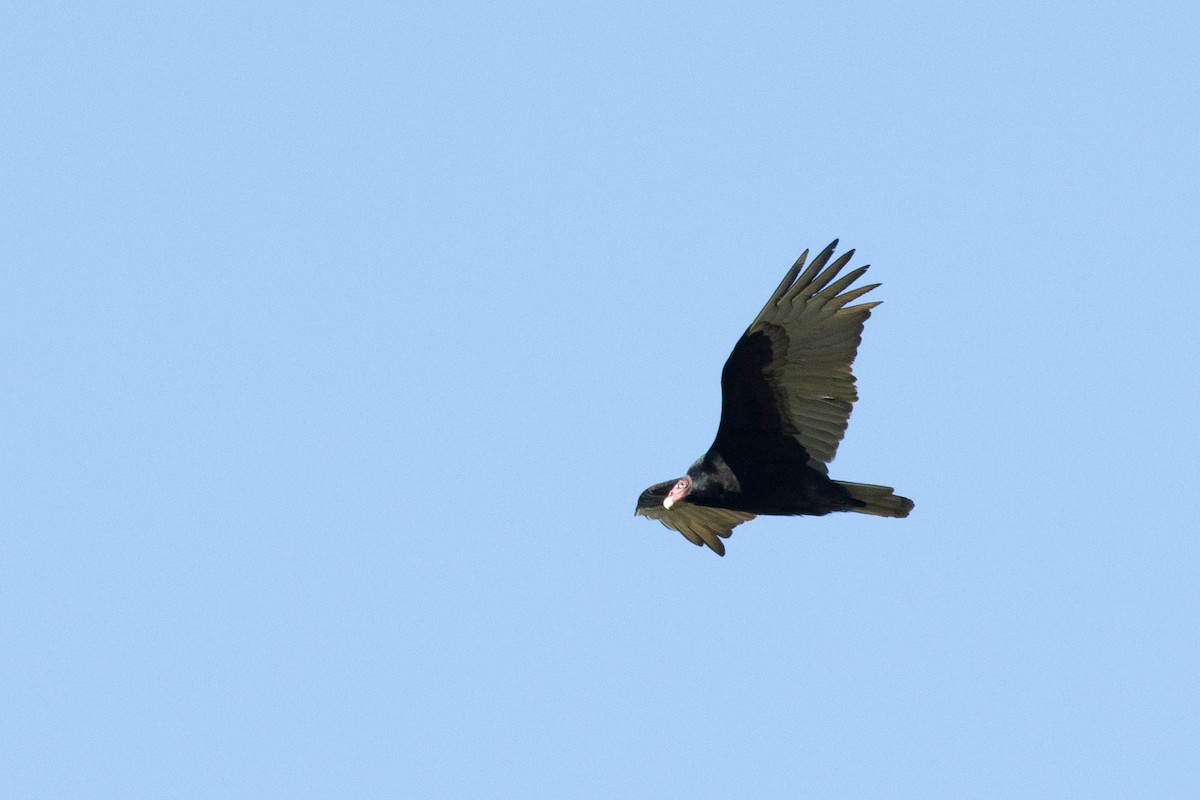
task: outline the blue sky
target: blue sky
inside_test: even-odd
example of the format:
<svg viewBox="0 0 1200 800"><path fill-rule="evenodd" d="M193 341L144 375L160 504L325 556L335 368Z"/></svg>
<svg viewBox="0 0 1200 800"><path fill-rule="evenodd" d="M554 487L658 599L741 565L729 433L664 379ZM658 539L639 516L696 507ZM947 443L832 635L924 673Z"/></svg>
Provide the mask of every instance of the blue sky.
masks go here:
<svg viewBox="0 0 1200 800"><path fill-rule="evenodd" d="M1200 527L1196 521L1200 175L1195 4L765 4L200 4L8 7L0 35L6 103L0 170L0 437L0 775L10 797L1196 797L1200 741ZM851 516L758 520L735 531L724 560L631 513L640 490L680 474L710 443L719 410L719 370L732 345L800 251L839 237L882 284L856 367L861 397L831 474L892 485L917 503L907 521Z"/></svg>

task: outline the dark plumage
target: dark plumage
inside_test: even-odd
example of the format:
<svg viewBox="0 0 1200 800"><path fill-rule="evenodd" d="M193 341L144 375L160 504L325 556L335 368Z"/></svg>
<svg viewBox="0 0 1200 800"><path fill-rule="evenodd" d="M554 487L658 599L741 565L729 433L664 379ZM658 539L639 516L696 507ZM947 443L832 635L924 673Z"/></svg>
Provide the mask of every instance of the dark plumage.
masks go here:
<svg viewBox="0 0 1200 800"><path fill-rule="evenodd" d="M689 468L685 477L653 485L640 495L635 513L656 520L724 556L724 542L734 527L759 515L822 515L835 511L850 511L888 517L907 517L914 503L895 494L891 487L832 480L827 475L827 463L833 459L857 395L851 369L864 324L876 302L847 305L880 284L848 288L868 270L866 265L837 278L855 251L851 250L829 264L837 243L836 239L805 268L808 251L803 253L733 349L722 371L722 411L717 433L711 448Z"/></svg>

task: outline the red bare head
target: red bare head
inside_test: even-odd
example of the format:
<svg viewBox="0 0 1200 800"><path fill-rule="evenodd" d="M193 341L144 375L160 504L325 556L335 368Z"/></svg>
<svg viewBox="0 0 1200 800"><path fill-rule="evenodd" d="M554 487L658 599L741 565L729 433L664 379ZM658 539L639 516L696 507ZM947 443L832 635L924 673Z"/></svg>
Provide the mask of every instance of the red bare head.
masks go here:
<svg viewBox="0 0 1200 800"><path fill-rule="evenodd" d="M665 508L669 509L676 503L684 499L692 490L693 483L691 477L684 475L675 485L670 491L662 503Z"/></svg>

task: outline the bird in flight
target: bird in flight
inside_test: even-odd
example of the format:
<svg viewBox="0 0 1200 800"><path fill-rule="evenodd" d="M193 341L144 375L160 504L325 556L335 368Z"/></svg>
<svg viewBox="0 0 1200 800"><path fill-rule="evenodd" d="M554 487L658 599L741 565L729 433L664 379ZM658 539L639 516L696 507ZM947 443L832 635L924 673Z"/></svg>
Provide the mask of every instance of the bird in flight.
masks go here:
<svg viewBox="0 0 1200 800"><path fill-rule="evenodd" d="M830 263L838 243L836 239L805 267L809 251L805 250L735 346L721 373L722 409L716 438L708 451L691 466L683 477L650 486L639 496L635 514L658 520L698 546L705 545L721 556L733 528L760 515L824 515L838 510L886 517L907 517L915 504L887 486L832 480L827 469L843 436L857 393L851 368L866 320L877 301L848 305L880 284L849 287L869 269L865 265L837 278L855 253L851 249Z"/></svg>

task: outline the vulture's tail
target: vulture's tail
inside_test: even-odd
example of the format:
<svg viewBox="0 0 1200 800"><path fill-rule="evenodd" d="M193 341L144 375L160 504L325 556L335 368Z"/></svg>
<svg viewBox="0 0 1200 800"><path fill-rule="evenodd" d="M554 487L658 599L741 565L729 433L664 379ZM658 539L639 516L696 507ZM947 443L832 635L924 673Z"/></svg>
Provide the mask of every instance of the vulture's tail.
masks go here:
<svg viewBox="0 0 1200 800"><path fill-rule="evenodd" d="M906 518L914 506L913 500L894 494L894 489L885 486L839 481L835 482L848 491L852 499L862 505L849 509L851 511L885 517Z"/></svg>

